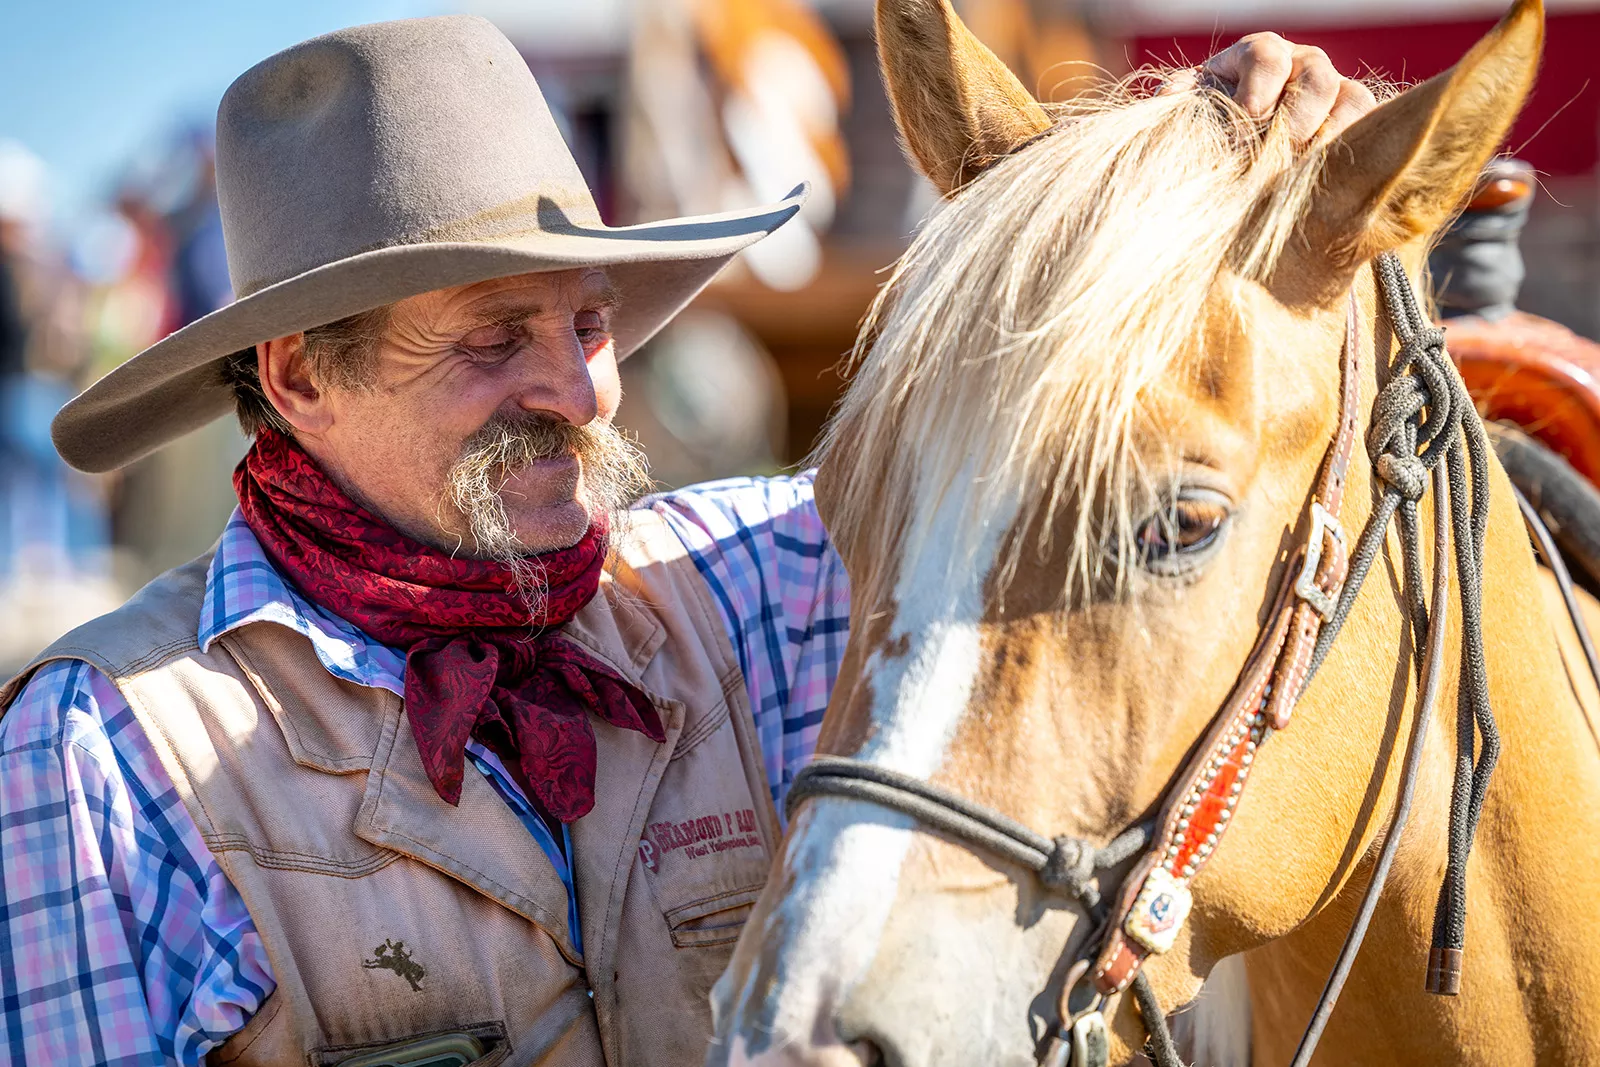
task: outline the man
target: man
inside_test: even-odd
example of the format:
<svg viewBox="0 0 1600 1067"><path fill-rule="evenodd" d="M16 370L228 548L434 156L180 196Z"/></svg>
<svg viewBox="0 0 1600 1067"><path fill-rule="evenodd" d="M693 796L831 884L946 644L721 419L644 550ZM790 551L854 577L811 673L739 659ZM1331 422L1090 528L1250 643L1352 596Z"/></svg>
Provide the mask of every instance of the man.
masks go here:
<svg viewBox="0 0 1600 1067"><path fill-rule="evenodd" d="M0 1060L27 1063L303 1063L698 1063L710 1028L706 997L763 882L780 830L775 802L810 748L845 641L847 583L812 507L809 476L700 486L625 509L645 482L640 458L610 425L619 400L617 363L680 309L728 259L790 217L800 198L735 214L625 228L604 227L521 57L486 21L448 17L358 27L299 44L246 72L225 95L218 117L218 182L236 302L159 342L65 407L54 428L61 454L83 469L110 470L233 408L256 442L234 477L240 505L213 553L156 580L121 609L66 636L0 693ZM1368 100L1317 53L1262 36L1212 61L1246 106L1264 114L1292 86L1285 115L1309 137L1350 120Z"/></svg>

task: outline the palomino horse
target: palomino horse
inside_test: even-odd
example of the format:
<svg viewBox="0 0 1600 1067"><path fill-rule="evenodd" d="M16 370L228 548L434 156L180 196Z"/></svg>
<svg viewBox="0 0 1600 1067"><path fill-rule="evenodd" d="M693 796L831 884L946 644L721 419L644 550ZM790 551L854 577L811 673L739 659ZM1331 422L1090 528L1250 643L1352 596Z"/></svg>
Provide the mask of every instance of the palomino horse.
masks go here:
<svg viewBox="0 0 1600 1067"><path fill-rule="evenodd" d="M1481 591L1433 551L1408 552L1379 526L1364 587L1338 602L1341 567L1301 561L1311 546L1341 556L1336 514L1354 542L1405 463L1378 479L1366 428L1380 394L1408 365L1396 343L1412 334L1378 298L1374 258L1395 266L1386 293L1414 285L1428 237L1464 199L1530 89L1544 28L1538 0L1524 0L1451 71L1391 99L1335 139L1301 147L1204 86L1146 95L1124 90L1049 116L963 28L945 0L878 0L881 56L902 136L921 169L950 197L899 264L863 332L860 366L826 442L817 495L853 581L851 645L824 726L820 750L1045 831L1035 864L942 830L934 812L818 788L793 811L790 834L715 998L718 1025L709 1064L1025 1065L1050 1059L1063 1018L1103 1002L1110 1052L1085 1045L1075 1063L1127 1062L1146 1041L1147 1022L1192 1001L1219 960L1247 952L1255 1063L1288 1062L1381 856L1394 864L1318 1057L1323 1063L1595 1063L1600 1051L1600 759L1584 700L1553 636L1571 627L1550 611L1510 485L1492 459L1448 494L1451 515L1487 510L1487 528L1440 542L1456 558L1481 534ZM1487 772L1493 744L1471 715L1485 695L1504 742L1466 866L1464 951L1445 906L1439 944L1430 951L1452 833L1464 864L1473 820L1452 815L1453 781ZM1210 825L1230 832L1141 859L1155 815L1160 835L1190 822L1177 785L1224 734ZM1296 662L1251 684L1264 712L1215 728L1280 619ZM1295 635L1354 604L1289 722L1308 648ZM1451 584L1428 627L1409 600L1423 574ZM1430 721L1417 692L1424 630L1439 687ZM1414 513L1426 550L1443 489L1443 467ZM1412 817L1403 834L1384 833L1414 758ZM1487 692L1466 656L1479 595ZM1346 444L1353 449L1340 505L1329 465ZM1114 921L1097 932L1086 889L1097 884ZM1054 833L1115 849L1051 847ZM1159 895L1152 866L1175 855ZM1142 946L1125 957L1138 912ZM1447 366L1435 390L1457 387Z"/></svg>

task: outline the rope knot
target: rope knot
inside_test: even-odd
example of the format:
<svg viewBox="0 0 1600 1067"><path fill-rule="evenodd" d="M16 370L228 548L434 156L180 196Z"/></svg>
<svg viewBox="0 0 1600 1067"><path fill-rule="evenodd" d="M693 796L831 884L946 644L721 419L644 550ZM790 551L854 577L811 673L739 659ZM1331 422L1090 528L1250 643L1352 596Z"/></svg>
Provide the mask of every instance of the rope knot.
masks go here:
<svg viewBox="0 0 1600 1067"><path fill-rule="evenodd" d="M1446 358L1444 354L1446 337L1444 328L1436 326L1429 326L1416 330L1404 346L1407 350L1429 355L1435 358Z"/></svg>
<svg viewBox="0 0 1600 1067"><path fill-rule="evenodd" d="M1059 836L1054 839L1053 847L1039 873L1039 879L1044 886L1055 891L1067 893L1077 898L1082 898L1095 874L1096 850L1082 841L1071 837Z"/></svg>
<svg viewBox="0 0 1600 1067"><path fill-rule="evenodd" d="M1377 458L1376 469L1380 478L1408 501L1415 502L1421 499L1427 489L1428 473L1426 466L1418 456L1392 453L1384 453Z"/></svg>

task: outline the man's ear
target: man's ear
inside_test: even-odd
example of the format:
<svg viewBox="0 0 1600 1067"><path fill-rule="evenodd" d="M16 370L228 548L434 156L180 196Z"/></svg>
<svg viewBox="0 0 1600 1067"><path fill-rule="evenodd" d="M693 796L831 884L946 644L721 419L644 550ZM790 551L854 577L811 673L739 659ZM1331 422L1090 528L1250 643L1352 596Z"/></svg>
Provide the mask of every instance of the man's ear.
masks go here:
<svg viewBox="0 0 1600 1067"><path fill-rule="evenodd" d="M876 25L880 64L897 125L910 158L944 195L951 194L1022 143L1051 127L1049 115L1004 64L965 27L947 0L877 0Z"/></svg>
<svg viewBox="0 0 1600 1067"><path fill-rule="evenodd" d="M1506 137L1533 84L1543 42L1544 20L1541 0L1518 0L1505 17L1452 68L1386 102L1359 120L1329 145L1318 188L1306 217L1305 230L1311 253L1331 254L1340 265L1353 269L1377 255L1435 231L1458 210L1472 190L1482 168Z"/></svg>
<svg viewBox="0 0 1600 1067"><path fill-rule="evenodd" d="M263 395L291 427L302 433L315 434L326 430L332 419L325 395L311 376L309 364L305 358L304 334L294 334L257 344L258 374Z"/></svg>

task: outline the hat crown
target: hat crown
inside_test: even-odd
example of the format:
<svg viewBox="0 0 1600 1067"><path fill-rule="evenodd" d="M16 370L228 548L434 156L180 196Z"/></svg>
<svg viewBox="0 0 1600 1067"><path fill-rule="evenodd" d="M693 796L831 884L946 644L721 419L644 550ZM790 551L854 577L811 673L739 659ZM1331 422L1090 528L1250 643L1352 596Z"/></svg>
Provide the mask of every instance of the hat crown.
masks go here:
<svg viewBox="0 0 1600 1067"><path fill-rule="evenodd" d="M600 223L591 194L523 58L493 24L477 16L444 16L357 26L312 39L269 57L238 78L223 97L217 123L217 182L231 281L239 296L354 255L395 245L447 241L475 241Z"/></svg>

